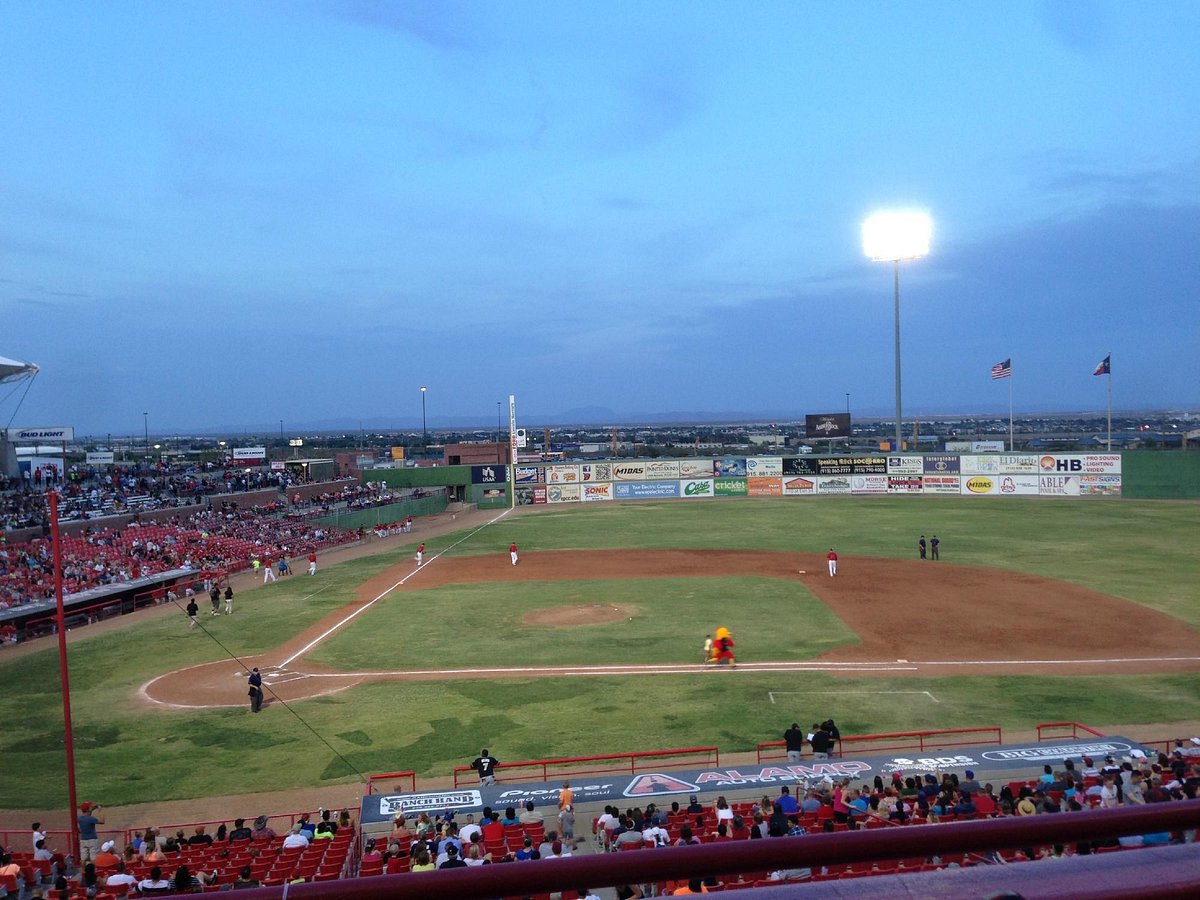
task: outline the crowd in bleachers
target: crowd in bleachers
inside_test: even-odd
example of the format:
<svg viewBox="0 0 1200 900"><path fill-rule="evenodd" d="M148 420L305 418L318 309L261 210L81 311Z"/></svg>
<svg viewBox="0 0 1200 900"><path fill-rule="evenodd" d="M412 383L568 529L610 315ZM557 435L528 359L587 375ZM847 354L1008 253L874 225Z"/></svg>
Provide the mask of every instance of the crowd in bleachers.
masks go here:
<svg viewBox="0 0 1200 900"><path fill-rule="evenodd" d="M339 878L346 873L356 830L348 810L335 815L323 809L286 818L287 825L274 820L282 833L275 832L270 816L258 816L252 826L240 818L230 823L206 823L174 828L149 828L99 843L94 850L86 847L78 866L65 848L50 848L39 823L34 823L29 852L7 847L0 857L0 887L13 897L31 895L36 891L53 898L112 900L127 897L195 893Z"/></svg>
<svg viewBox="0 0 1200 900"><path fill-rule="evenodd" d="M204 498L215 494L236 493L273 488L286 492L290 487L308 483L308 479L286 470L228 468L211 463L180 466L164 463L153 464L115 465L102 468L81 464L70 465L62 477L54 464L36 467L19 478L0 478L0 530L44 526L48 520L47 489L59 491L59 521L83 519L144 510L193 506L204 502Z"/></svg>
<svg viewBox="0 0 1200 900"><path fill-rule="evenodd" d="M133 522L121 529L87 529L82 535L62 537L64 595L99 586L126 583L134 579L176 569L242 571L255 561L276 563L281 556L291 558L358 539L359 533L308 522L299 517L274 517L254 509L244 510L230 506L224 510L203 510L162 523L140 525ZM0 609L54 597L51 540L42 538L17 545L0 544Z"/></svg>
<svg viewBox="0 0 1200 900"><path fill-rule="evenodd" d="M674 802L669 809L608 807L592 826L600 849L614 852L853 830L937 824L975 819L1069 813L1081 810L1195 799L1200 791L1200 738L1178 743L1171 754L1160 753L1154 761L1138 751L1119 761L1109 756L1098 768L1092 759L1064 760L1060 769L1047 765L1041 778L1002 784L997 792L992 784L979 784L972 771L907 777L895 772L888 783L880 776L860 785L828 779L816 785L783 786L777 796L765 796L756 802L729 803L721 796L710 806L701 805L695 795L685 808ZM807 868L731 876L730 881L776 883L781 880L825 880L893 872L1044 859L1195 840L1195 831L1172 834L1165 832L1129 836L1107 841L1083 841L1070 848L1059 845L997 849L986 853L881 861L813 870ZM708 879L710 891L721 879Z"/></svg>

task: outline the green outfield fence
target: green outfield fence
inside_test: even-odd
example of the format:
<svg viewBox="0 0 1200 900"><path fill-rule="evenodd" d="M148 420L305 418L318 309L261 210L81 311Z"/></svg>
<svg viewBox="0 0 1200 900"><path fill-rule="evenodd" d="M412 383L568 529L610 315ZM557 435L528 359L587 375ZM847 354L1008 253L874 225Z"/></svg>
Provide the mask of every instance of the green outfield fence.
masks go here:
<svg viewBox="0 0 1200 900"><path fill-rule="evenodd" d="M1130 451L1122 454L1123 472L1122 496L1133 499L1200 499L1200 451Z"/></svg>
<svg viewBox="0 0 1200 900"><path fill-rule="evenodd" d="M378 525L393 523L411 515L415 518L434 515L444 511L448 504L446 493L439 491L434 495L358 510L340 510L330 515L321 517L318 521L343 529L372 528Z"/></svg>

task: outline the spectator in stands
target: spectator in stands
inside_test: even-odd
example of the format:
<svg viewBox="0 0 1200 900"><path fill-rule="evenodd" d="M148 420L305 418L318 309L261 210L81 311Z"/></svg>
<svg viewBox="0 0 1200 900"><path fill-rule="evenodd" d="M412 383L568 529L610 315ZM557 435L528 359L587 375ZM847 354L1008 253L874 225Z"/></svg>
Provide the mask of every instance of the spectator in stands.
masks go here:
<svg viewBox="0 0 1200 900"><path fill-rule="evenodd" d="M233 883L233 890L240 890L256 888L260 886L260 882L252 877L252 866L246 865L241 868L237 879Z"/></svg>
<svg viewBox="0 0 1200 900"><path fill-rule="evenodd" d="M791 815L798 812L799 806L795 797L791 794L789 786L786 784L782 786L780 795L776 803L785 815ZM718 801L718 819L721 819L721 803L724 799L722 796Z"/></svg>
<svg viewBox="0 0 1200 900"><path fill-rule="evenodd" d="M467 867L467 863L459 858L459 848L454 844L449 844L444 850L445 858L437 867L440 870L444 869L463 868Z"/></svg>
<svg viewBox="0 0 1200 900"><path fill-rule="evenodd" d="M411 872L428 871L432 871L436 868L428 850L422 849L418 854L410 868Z"/></svg>
<svg viewBox="0 0 1200 900"><path fill-rule="evenodd" d="M704 813L704 807L699 803L697 795L694 794L689 797L689 804L685 811L692 816Z"/></svg>
<svg viewBox="0 0 1200 900"><path fill-rule="evenodd" d="M91 861L98 851L100 844L96 829L97 824L104 824L104 818L99 813L101 806L90 802L83 802L80 807L81 812L77 819L79 835L81 856L83 861Z"/></svg>
<svg viewBox="0 0 1200 900"><path fill-rule="evenodd" d="M360 861L361 865L369 865L375 863L381 863L383 860L383 855L378 849L377 843L375 839L368 839L364 847L364 851Z"/></svg>
<svg viewBox="0 0 1200 900"><path fill-rule="evenodd" d="M283 849L304 848L310 844L308 837L303 832L302 824L298 822L292 826L289 834L284 840L282 844Z"/></svg>
<svg viewBox="0 0 1200 900"><path fill-rule="evenodd" d="M680 828L680 836L675 842L675 847L697 845L701 843L699 839L695 837L690 826L685 825Z"/></svg>
<svg viewBox="0 0 1200 900"><path fill-rule="evenodd" d="M516 861L528 861L532 858L535 851L532 844L532 838L525 836L522 843L522 847L516 851L515 856Z"/></svg>
<svg viewBox="0 0 1200 900"><path fill-rule="evenodd" d="M113 869L122 858L115 853L115 842L110 840L102 843L99 853L95 857L94 861L98 869Z"/></svg>
<svg viewBox="0 0 1200 900"><path fill-rule="evenodd" d="M403 849L407 850L411 845L415 835L409 828L407 823L407 819L404 813L398 813L394 819L392 831L389 836L389 840L398 843Z"/></svg>
<svg viewBox="0 0 1200 900"><path fill-rule="evenodd" d="M208 835L203 825L199 825L195 827L195 832L187 841L188 846L204 846L209 847L213 844L213 840L212 836Z"/></svg>
<svg viewBox="0 0 1200 900"><path fill-rule="evenodd" d="M124 860L119 860L114 872L107 877L106 882L106 887L114 891L120 896L136 887L137 883L136 877L129 873L126 868L126 864Z"/></svg>
<svg viewBox="0 0 1200 900"><path fill-rule="evenodd" d="M171 882L163 878L163 874L160 866L156 865L151 868L148 877L137 883L137 889L140 894L146 895L161 894L167 894L171 892L172 888Z"/></svg>
<svg viewBox="0 0 1200 900"><path fill-rule="evenodd" d="M543 824L543 817L536 813L533 801L526 801L524 810L519 817L519 823L522 825L539 825Z"/></svg>
<svg viewBox="0 0 1200 900"><path fill-rule="evenodd" d="M21 866L13 862L11 854L4 852L0 854L0 878L12 877L21 882L22 876Z"/></svg>
<svg viewBox="0 0 1200 900"><path fill-rule="evenodd" d="M261 815L256 818L252 835L253 841L272 841L277 837L276 832L268 825L268 817L265 815Z"/></svg>
<svg viewBox="0 0 1200 900"><path fill-rule="evenodd" d="M229 842L238 841L248 841L252 839L253 835L252 830L245 826L245 820L241 818L234 819L234 828L229 832L228 836Z"/></svg>

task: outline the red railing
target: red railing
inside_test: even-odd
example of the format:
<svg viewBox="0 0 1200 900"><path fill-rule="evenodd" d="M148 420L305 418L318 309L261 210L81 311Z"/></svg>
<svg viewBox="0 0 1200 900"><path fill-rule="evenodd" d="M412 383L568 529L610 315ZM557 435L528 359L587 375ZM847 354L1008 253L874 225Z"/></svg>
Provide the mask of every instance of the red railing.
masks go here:
<svg viewBox="0 0 1200 900"><path fill-rule="evenodd" d="M633 774L652 768L667 768L691 765L719 765L719 748L711 746L693 748L646 751L504 763L497 765L496 782L509 782L540 777L543 782L555 778L600 774L625 773ZM478 773L469 766L459 766L454 769L454 787L478 781ZM652 762L650 766L641 765L646 760ZM515 773L507 777L502 770Z"/></svg>
<svg viewBox="0 0 1200 900"><path fill-rule="evenodd" d="M1076 722L1052 722L1036 724L1037 741L1041 742L1045 740L1060 740L1065 738L1078 739L1081 732L1088 737L1103 737L1102 732Z"/></svg>
<svg viewBox="0 0 1200 900"><path fill-rule="evenodd" d="M398 782L389 788L379 788L377 792L386 793L416 792L415 772L409 771L396 772L370 775L367 780L367 794L371 795L377 793L376 782L385 781L395 781Z"/></svg>
<svg viewBox="0 0 1200 900"><path fill-rule="evenodd" d="M873 861L982 852L1193 828L1200 826L1200 801L1182 801L1057 815L1011 817L941 825L809 835L802 837L728 842L627 853L579 856L559 861L552 866L507 864L291 885L240 893L247 900L287 897L356 900L442 896L465 900L529 895L584 886L594 887L715 876L736 880L737 873L785 869L833 867ZM1172 847L1169 860L1148 849L1145 865L1129 865L1124 858L1113 873L1104 854L1074 859L1105 870L1092 879L1084 872L1071 872L1071 887L1061 895L1084 898L1195 896L1196 853L1192 847ZM969 890L938 890L938 894L989 896L1003 889L1045 896L1045 880L1055 874L1040 865L993 866L954 870L951 876L960 886L965 877L973 883ZM889 894L935 894L922 874L911 892L893 879L910 876L889 874ZM804 895L802 885L759 888L763 900ZM990 888L975 887L976 878L989 881ZM952 885L942 880L936 886L945 889Z"/></svg>
<svg viewBox="0 0 1200 900"><path fill-rule="evenodd" d="M1003 743L1002 730L999 726L976 727L874 734L842 737L832 756L844 756L848 751L848 745L852 745L857 753L859 745L870 745L864 748L873 752L896 751L923 751L945 747ZM786 759L785 741L760 742L756 747L758 763Z"/></svg>

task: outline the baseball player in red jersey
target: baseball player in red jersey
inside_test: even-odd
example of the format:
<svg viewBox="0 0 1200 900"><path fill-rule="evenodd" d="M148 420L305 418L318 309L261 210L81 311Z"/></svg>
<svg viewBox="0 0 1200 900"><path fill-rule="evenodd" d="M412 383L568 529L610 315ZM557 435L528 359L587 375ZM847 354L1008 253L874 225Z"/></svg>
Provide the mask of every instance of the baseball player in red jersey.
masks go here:
<svg viewBox="0 0 1200 900"><path fill-rule="evenodd" d="M517 545L514 541L509 548L511 563L515 567L518 563L518 550Z"/></svg>
<svg viewBox="0 0 1200 900"><path fill-rule="evenodd" d="M422 542L418 547L416 551L416 556L415 556L417 565L420 566L423 564L423 557L425 550L425 544Z"/></svg>
<svg viewBox="0 0 1200 900"><path fill-rule="evenodd" d="M829 575L832 577L836 575L837 571L837 564L838 558L837 554L833 548L830 548L827 557Z"/></svg>

